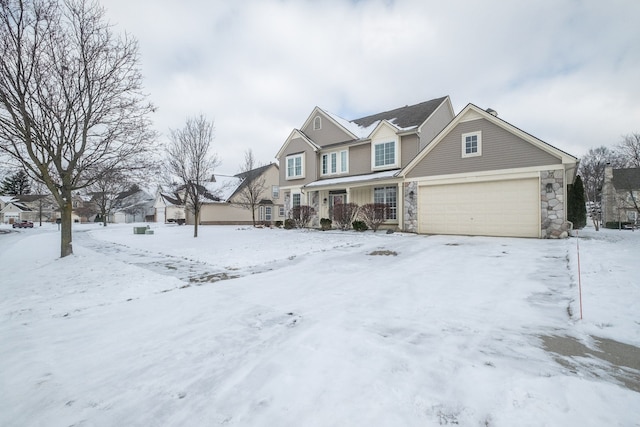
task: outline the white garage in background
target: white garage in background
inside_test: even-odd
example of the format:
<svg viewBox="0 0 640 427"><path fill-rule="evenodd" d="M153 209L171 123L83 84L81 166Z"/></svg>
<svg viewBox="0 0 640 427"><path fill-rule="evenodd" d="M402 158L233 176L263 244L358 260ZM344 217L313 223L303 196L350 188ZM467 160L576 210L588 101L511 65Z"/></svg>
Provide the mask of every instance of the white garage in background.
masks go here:
<svg viewBox="0 0 640 427"><path fill-rule="evenodd" d="M419 186L418 225L418 232L424 234L441 234L528 237L540 237L540 213L539 178L530 178L490 181Z"/></svg>

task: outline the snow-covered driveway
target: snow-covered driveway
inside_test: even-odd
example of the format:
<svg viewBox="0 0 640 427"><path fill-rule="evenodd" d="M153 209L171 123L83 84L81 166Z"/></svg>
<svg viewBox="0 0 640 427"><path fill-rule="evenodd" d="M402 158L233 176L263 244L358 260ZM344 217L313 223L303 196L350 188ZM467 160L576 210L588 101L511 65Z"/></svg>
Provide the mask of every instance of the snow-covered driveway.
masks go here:
<svg viewBox="0 0 640 427"><path fill-rule="evenodd" d="M639 419L640 395L611 374L611 364L593 357L587 361L544 351L545 336L570 336L589 346L594 335L636 346L640 345L637 270L611 267L639 248L640 234L596 234L581 241L586 319L579 321L576 239L562 241L277 230L228 227L201 227L201 237L193 240L190 227L157 227L154 235L133 235L130 227L88 227L87 234L109 244L98 244L76 232L73 256L57 260L58 236L55 232L22 233L20 239L0 234L0 264L3 276L0 300L0 425L91 425L392 426L635 425ZM213 283L192 281L166 267L178 259L213 273L226 272L240 277Z"/></svg>

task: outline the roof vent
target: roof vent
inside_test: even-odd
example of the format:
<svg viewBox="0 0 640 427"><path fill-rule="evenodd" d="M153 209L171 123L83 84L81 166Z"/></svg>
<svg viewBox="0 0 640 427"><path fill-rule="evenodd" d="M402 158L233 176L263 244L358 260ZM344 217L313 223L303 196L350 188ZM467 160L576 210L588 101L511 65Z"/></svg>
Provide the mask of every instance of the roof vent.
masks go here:
<svg viewBox="0 0 640 427"><path fill-rule="evenodd" d="M498 116L498 115L497 111L496 111L491 108L488 108L487 107L486 112L496 117Z"/></svg>

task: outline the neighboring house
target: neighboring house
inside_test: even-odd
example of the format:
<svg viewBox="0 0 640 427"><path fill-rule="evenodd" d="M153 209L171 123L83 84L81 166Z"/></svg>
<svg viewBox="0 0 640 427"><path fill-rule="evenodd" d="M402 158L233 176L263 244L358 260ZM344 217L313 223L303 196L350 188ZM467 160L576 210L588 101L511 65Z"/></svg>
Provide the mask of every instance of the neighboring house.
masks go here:
<svg viewBox="0 0 640 427"><path fill-rule="evenodd" d="M603 220L605 224L609 223L622 224L627 223L640 224L640 215L639 211L640 203L640 168L613 169L612 167L606 167L601 200L602 202Z"/></svg>
<svg viewBox="0 0 640 427"><path fill-rule="evenodd" d="M368 203L384 203L390 206L390 213L384 227L417 233L533 237L545 238L566 236L571 224L566 222L566 189L575 177L577 159L500 119L495 111L481 109L471 103L455 116L448 96L412 106L408 106L350 121L343 119L316 107L300 129L294 129L276 156L280 163L280 185L287 213L295 205L310 205L316 213L312 225L317 227L320 218L332 218L332 207L339 203L352 202L361 206Z"/></svg>
<svg viewBox="0 0 640 427"><path fill-rule="evenodd" d="M255 199L256 217L256 223L269 223L277 221L284 221L284 207L279 188L279 167L275 164L270 164L246 172L237 174L231 177L216 176L215 181L210 183L209 191L217 196L217 200L208 201L203 205L201 213L201 224L228 224L241 225L252 224L252 212L248 203L247 188L258 181L263 190Z"/></svg>
<svg viewBox="0 0 640 427"><path fill-rule="evenodd" d="M155 214L154 217L154 221L159 223L174 222L185 220L185 206L179 194L175 193L168 193L159 188L156 193L156 197L153 206Z"/></svg>
<svg viewBox="0 0 640 427"><path fill-rule="evenodd" d="M249 185L255 188L255 183L262 183L263 190L256 199L256 223L269 223L277 221L285 221L284 208L281 194L279 188L279 170L277 164L270 164L233 176L215 175L200 189L204 200L200 214L200 224L207 225L243 225L252 224L252 215L251 210L247 205L246 189ZM154 205L156 222L174 222L185 220L187 224L193 224L193 214L185 207L184 194L184 189L179 187L171 192L158 190Z"/></svg>
<svg viewBox="0 0 640 427"><path fill-rule="evenodd" d="M142 189L133 189L119 194L114 201L114 206L110 220L114 223L152 222L154 219L154 197Z"/></svg>
<svg viewBox="0 0 640 427"><path fill-rule="evenodd" d="M5 199L9 198L5 205L0 211L0 222L11 223L20 220L28 220L34 222L54 222L61 217L57 203L52 195L30 195L1 196ZM96 216L91 209L86 209L89 198L76 193L72 197L72 221L77 223L80 222L86 222Z"/></svg>
<svg viewBox="0 0 640 427"><path fill-rule="evenodd" d="M0 211L1 216L0 221L4 223L10 223L26 220L34 222L52 222L59 217L59 212L52 196L48 195L34 195L30 194L28 195L2 196L5 199L3 208Z"/></svg>

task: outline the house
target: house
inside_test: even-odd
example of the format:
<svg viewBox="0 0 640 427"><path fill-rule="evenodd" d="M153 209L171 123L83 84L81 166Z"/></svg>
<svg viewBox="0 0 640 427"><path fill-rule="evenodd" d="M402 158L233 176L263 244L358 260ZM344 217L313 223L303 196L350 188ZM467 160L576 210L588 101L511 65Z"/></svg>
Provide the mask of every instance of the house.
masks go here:
<svg viewBox="0 0 640 427"><path fill-rule="evenodd" d="M269 223L277 221L284 221L284 208L279 189L279 167L275 164L270 164L231 176L219 174L212 176L211 180L203 184L201 192L203 199L200 215L200 224L207 225L240 225L253 223L253 217L250 200L254 200L256 222L263 223ZM173 222L184 221L188 224L193 224L194 220L193 215L185 206L184 196L184 189L179 187L170 192L158 190L154 204L156 215L156 222ZM247 197L249 189L254 193L254 197Z"/></svg>
<svg viewBox="0 0 640 427"><path fill-rule="evenodd" d="M256 210L255 215L256 222L263 223L269 223L277 221L285 221L284 208L279 188L279 166L273 163L240 173L230 177L216 176L218 183L213 183L209 190L218 196L218 200L207 201L202 207L201 216L201 224L253 224L253 215L250 200L254 201L253 206ZM249 195L253 189L254 197Z"/></svg>
<svg viewBox="0 0 640 427"><path fill-rule="evenodd" d="M154 197L147 192L137 187L121 193L115 198L110 221L116 223L151 222L154 218Z"/></svg>
<svg viewBox="0 0 640 427"><path fill-rule="evenodd" d="M317 226L320 218L332 218L332 207L339 203L352 202L361 206L368 203L384 203L391 207L384 227L417 233L533 237L541 238L566 236L572 224L566 222L566 202L567 187L575 178L577 159L499 118L494 110L484 110L470 103L458 115L454 114L450 100L448 96L349 121L316 107L300 129L293 130L275 157L280 161L280 185L287 214L296 205L309 205L316 212L311 226Z"/></svg>
<svg viewBox="0 0 640 427"><path fill-rule="evenodd" d="M27 195L2 196L5 200L5 204L0 211L0 222L9 223L24 220L28 220L34 222L55 222L61 215L56 201L51 194L31 194ZM94 208L88 207L90 203L89 197L76 193L72 195L72 221L76 223L81 222L86 222L95 217Z"/></svg>
<svg viewBox="0 0 640 427"><path fill-rule="evenodd" d="M4 201L2 209L0 210L1 222L10 224L24 220L35 222L51 222L60 216L56 203L51 195L38 195L30 194L26 195L3 196Z"/></svg>
<svg viewBox="0 0 640 427"><path fill-rule="evenodd" d="M185 207L180 195L175 192L164 192L162 188L158 188L153 206L154 210L154 221L160 223L175 222L184 221L186 216L185 211Z"/></svg>
<svg viewBox="0 0 640 427"><path fill-rule="evenodd" d="M604 183L602 188L601 207L603 214L603 221L605 225L616 228L624 224L640 224L640 168L633 168L615 169L611 167L605 167Z"/></svg>

